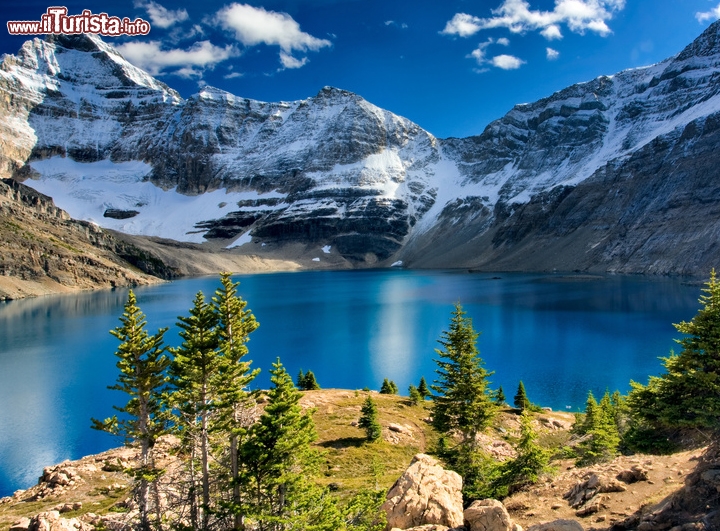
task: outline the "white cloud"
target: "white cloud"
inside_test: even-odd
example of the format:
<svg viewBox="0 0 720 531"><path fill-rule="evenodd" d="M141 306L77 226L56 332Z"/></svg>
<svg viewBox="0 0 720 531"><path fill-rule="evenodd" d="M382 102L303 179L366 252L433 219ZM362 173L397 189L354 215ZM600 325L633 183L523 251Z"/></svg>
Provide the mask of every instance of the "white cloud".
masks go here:
<svg viewBox="0 0 720 531"><path fill-rule="evenodd" d="M526 62L512 55L501 54L492 58L491 63L495 66L502 69L506 70L517 69Z"/></svg>
<svg viewBox="0 0 720 531"><path fill-rule="evenodd" d="M217 64L239 54L234 46L218 47L207 41L201 41L194 43L188 50L176 49L163 50L159 41L142 42L138 41L131 41L117 46L119 52L133 64L147 71L152 75L158 75L162 73L169 73L183 77L200 77L204 69L212 68Z"/></svg>
<svg viewBox="0 0 720 531"><path fill-rule="evenodd" d="M556 0L553 11L532 10L527 0L505 0L498 8L493 10L491 18L481 18L464 13L458 13L448 22L442 33L464 37L472 35L484 29L505 27L515 34L538 29L547 40L558 39L562 37L559 25L564 24L573 32L582 34L587 30L595 32L603 36L608 35L611 31L606 22L612 18L615 12L624 9L625 0Z"/></svg>
<svg viewBox="0 0 720 531"><path fill-rule="evenodd" d="M695 16L700 23L707 21L707 20L720 19L720 4L709 11L705 12L697 12Z"/></svg>
<svg viewBox="0 0 720 531"><path fill-rule="evenodd" d="M554 40L564 38L558 25L553 24L548 26L539 32L548 40Z"/></svg>
<svg viewBox="0 0 720 531"><path fill-rule="evenodd" d="M451 20L447 22L445 27L441 33L451 35L457 35L463 37L471 36L481 29L482 29L479 23L482 19L463 13L457 13Z"/></svg>
<svg viewBox="0 0 720 531"><path fill-rule="evenodd" d="M492 44L509 45L509 40L503 38L496 40L489 37L487 41L480 43L476 49L467 56L470 58L474 58L479 66L487 64L491 64L496 67L506 70L516 69L526 62L512 55L501 54L490 59L486 57L487 48ZM478 73L483 73L488 71L487 67L474 70Z"/></svg>
<svg viewBox="0 0 720 531"><path fill-rule="evenodd" d="M145 9L153 25L164 29L181 22L188 20L189 16L186 9L170 10L152 0L145 2L140 0L134 3L134 7Z"/></svg>
<svg viewBox="0 0 720 531"><path fill-rule="evenodd" d="M560 54L559 51L556 50L549 47L547 47L546 50L546 56L548 60L557 60Z"/></svg>
<svg viewBox="0 0 720 531"><path fill-rule="evenodd" d="M284 68L290 69L294 69L299 68L305 65L308 61L307 57L301 58L303 59L298 59L282 51L280 53L280 61Z"/></svg>
<svg viewBox="0 0 720 531"><path fill-rule="evenodd" d="M298 68L306 64L307 58L298 59L292 56L293 51L305 52L310 51L316 51L324 47L331 46L331 42L325 39L319 39L301 30L299 25L289 14L270 11L244 4L233 3L220 10L216 15L216 20L222 28L233 32L238 41L247 46L253 46L261 44L281 47L280 60L285 68Z"/></svg>
<svg viewBox="0 0 720 531"><path fill-rule="evenodd" d="M243 77L243 74L238 72L232 72L223 76L224 79L232 79L236 78Z"/></svg>

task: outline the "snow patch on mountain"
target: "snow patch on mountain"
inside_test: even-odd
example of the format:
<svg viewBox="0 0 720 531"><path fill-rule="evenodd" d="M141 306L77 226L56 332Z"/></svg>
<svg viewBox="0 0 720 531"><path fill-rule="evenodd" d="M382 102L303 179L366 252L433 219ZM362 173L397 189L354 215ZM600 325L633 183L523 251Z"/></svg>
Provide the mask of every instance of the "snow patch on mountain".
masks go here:
<svg viewBox="0 0 720 531"><path fill-rule="evenodd" d="M39 174L39 178L27 181L33 188L55 199L73 218L92 222L102 227L136 235L155 236L187 242L203 243L205 230L199 230L194 226L200 222L221 217L237 209L237 202L246 200L284 198L282 194L275 193L259 194L255 192L229 192L218 190L195 196L189 196L178 193L175 189L164 190L144 180L152 168L148 164L138 161L116 163L108 160L85 163L81 163L65 157L55 157L31 163L31 167ZM137 215L129 219L116 219L103 216L107 209L138 211ZM240 245L245 242L236 241L233 245Z"/></svg>

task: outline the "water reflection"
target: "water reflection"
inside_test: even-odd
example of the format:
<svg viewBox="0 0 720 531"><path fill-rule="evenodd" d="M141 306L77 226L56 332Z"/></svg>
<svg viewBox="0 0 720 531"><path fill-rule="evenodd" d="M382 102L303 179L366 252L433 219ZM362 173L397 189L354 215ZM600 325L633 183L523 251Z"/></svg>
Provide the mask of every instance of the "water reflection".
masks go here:
<svg viewBox="0 0 720 531"><path fill-rule="evenodd" d="M625 277L585 278L545 275L496 275L449 272L347 271L238 276L241 294L261 325L250 337L250 360L263 371L253 384L259 388L269 385L269 365L279 356L293 377L299 369L313 371L322 387L378 389L384 377L394 379L403 394L424 375L430 384L434 378L437 338L447 329L454 302L460 301L480 333L479 350L493 376L493 388L501 384L509 397L522 378L531 400L554 408L581 407L589 389L600 395L605 389L627 391L630 378L643 381L661 369L657 357L667 355L677 334L671 323L692 318L698 307L699 286L687 286L675 280ZM107 390L117 377L114 352L118 341L107 332L117 325L128 290L118 290L0 303L0 496L34 483L44 466L118 445L121 441L89 429L89 417L104 418L112 413L111 405L124 403L122 393ZM210 297L218 285L216 277L194 279L136 289L139 304L148 317L150 333L161 327L172 327L165 340L172 345L180 343L174 326L178 315L186 315L198 290Z"/></svg>

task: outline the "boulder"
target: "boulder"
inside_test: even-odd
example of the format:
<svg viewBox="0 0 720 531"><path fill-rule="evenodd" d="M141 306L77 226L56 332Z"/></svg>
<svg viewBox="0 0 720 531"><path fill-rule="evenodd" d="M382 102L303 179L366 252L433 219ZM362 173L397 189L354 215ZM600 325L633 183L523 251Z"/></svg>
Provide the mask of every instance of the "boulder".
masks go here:
<svg viewBox="0 0 720 531"><path fill-rule="evenodd" d="M424 454L416 454L408 468L389 491L382 509L387 513L388 529L396 528L405 529L431 524L446 526L450 528L463 526L462 479L456 472L445 470L436 459Z"/></svg>
<svg viewBox="0 0 720 531"><path fill-rule="evenodd" d="M515 527L505 507L500 501L492 499L474 501L464 512L465 527L470 531L514 531Z"/></svg>
<svg viewBox="0 0 720 531"><path fill-rule="evenodd" d="M584 531L582 526L577 521L565 519L561 519L550 522L534 525L528 528L527 531Z"/></svg>
<svg viewBox="0 0 720 531"><path fill-rule="evenodd" d="M631 468L627 470L622 471L616 476L618 480L629 484L641 481L648 481L648 471L641 467L636 465Z"/></svg>
<svg viewBox="0 0 720 531"><path fill-rule="evenodd" d="M401 530L398 528L394 528L390 531L450 531L449 527L437 524L425 524L427 525L418 526L405 530Z"/></svg>
<svg viewBox="0 0 720 531"><path fill-rule="evenodd" d="M59 511L46 511L39 514L32 519L27 527L28 531L93 531L95 527L76 518L67 519L60 517Z"/></svg>
<svg viewBox="0 0 720 531"><path fill-rule="evenodd" d="M31 521L29 518L23 517L9 527L10 531L28 531Z"/></svg>

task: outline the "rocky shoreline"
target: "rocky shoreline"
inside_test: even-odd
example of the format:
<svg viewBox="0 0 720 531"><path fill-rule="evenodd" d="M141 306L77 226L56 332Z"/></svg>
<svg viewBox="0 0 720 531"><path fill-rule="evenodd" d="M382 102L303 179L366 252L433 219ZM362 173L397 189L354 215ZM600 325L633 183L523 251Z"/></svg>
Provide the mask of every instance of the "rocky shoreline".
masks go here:
<svg viewBox="0 0 720 531"><path fill-rule="evenodd" d="M383 508L388 520L387 530L440 531L666 531L708 531L720 529L720 446L716 442L706 447L663 456L638 455L620 456L609 462L588 467L576 467L571 460L555 461L556 473L543 477L539 483L523 489L502 500L480 500L463 508L460 476L443 468L436 459L423 453L425 445L414 444L425 437L422 426L406 417L399 425L398 414L409 415L411 411L402 397L384 395L381 405L382 443L388 450L414 447L420 453L387 467L395 471L381 483L388 489ZM132 448L124 447L46 467L37 485L0 499L0 528L15 531L90 531L101 528L119 531L126 529L136 510L131 493L131 479L124 471L130 468L138 453ZM338 476L346 465L333 456L348 454L348 434L359 429L352 425L362 398L347 390L306 391L301 402L304 407L315 409L321 445L332 465L323 481L344 488L354 488L346 476ZM544 412L535 418L536 430L549 435L562 436L571 426L563 421L567 413ZM177 472L172 455L173 437L165 436L158 445L158 460L167 471L169 485ZM487 450L494 450L498 459L505 459L502 433L492 429L482 443ZM512 414L500 421L508 433L513 431ZM343 433L338 432L338 422L346 426Z"/></svg>

